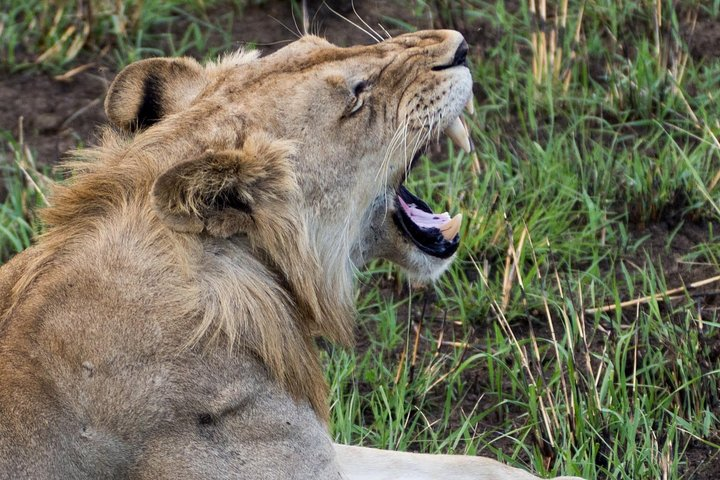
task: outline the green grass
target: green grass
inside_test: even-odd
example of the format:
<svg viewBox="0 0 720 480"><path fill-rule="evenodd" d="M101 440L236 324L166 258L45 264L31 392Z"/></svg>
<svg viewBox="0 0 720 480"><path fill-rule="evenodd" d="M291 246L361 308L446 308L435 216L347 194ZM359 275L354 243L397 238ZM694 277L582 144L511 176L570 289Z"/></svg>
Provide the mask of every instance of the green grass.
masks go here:
<svg viewBox="0 0 720 480"><path fill-rule="evenodd" d="M39 228L34 221L33 211L44 204L45 200L42 190L47 181L45 176L38 172L34 159L28 147L20 142L16 142L9 133L0 131L1 146L0 155L0 176L3 182L0 186L0 197L4 196L4 200L0 206L0 264L30 246L32 238Z"/></svg>
<svg viewBox="0 0 720 480"><path fill-rule="evenodd" d="M397 274L386 266L366 290L361 312L364 337L372 339L368 350L356 356L334 352L329 376L337 404L333 418L338 440L387 447L486 454L546 474L574 474L589 478L633 479L692 478L694 472L686 467L686 449L705 444L710 455L718 451L718 385L720 362L712 349L719 339L717 310L686 294L671 302L661 296L637 307L590 313L588 309L663 292L680 285L668 281L659 260L672 252L667 248L651 257L643 253L651 239L642 233L646 226L668 220L677 230L694 221L706 225L708 241L685 253L685 260L718 272L717 246L711 222L717 222L720 196L715 178L720 169L719 126L712 85L720 72L720 62L694 64L678 35L678 16L663 3L667 36L654 44L652 4L606 2L587 4L579 43L567 35L558 75L533 67L532 24L526 4L510 14L502 3L472 2L464 17L484 19L487 29L505 33L474 62L475 77L484 97L471 124L482 172L473 175L467 155L452 155L447 162L427 162L412 175L415 190L438 205L467 213L462 247L456 267L434 287L435 302L429 311L410 307L407 302L423 303L424 294L404 296L387 306L387 278ZM438 323L455 324L453 344L441 344ZM566 31L574 32L581 4L570 2ZM420 328L420 353L411 361L416 333L407 327ZM620 51L620 42L635 46L635 52L624 58Z"/></svg>
<svg viewBox="0 0 720 480"><path fill-rule="evenodd" d="M448 160L426 161L412 173L409 187L436 207L465 213L462 246L454 267L434 286L424 290L409 288L400 271L380 262L361 275L358 302L361 346L356 353L332 349L326 359L332 396L332 427L336 440L386 448L488 455L542 474L573 474L594 479L693 479L698 457L715 458L720 451L720 321L717 310L716 284L667 297L664 292L682 285L662 260L674 255L697 272L694 281L720 271L719 221L720 217L720 119L715 95L720 61L691 59L679 31L693 11L718 19L720 2L688 3L679 14L668 1L660 1L662 29L656 29L657 2L569 1L560 51L543 45L526 1L511 11L504 2L468 1L461 12L454 2L418 2L413 6L420 16L435 5L442 21L477 26L499 34L471 61L480 96L475 115L469 121L481 171L473 171L473 157L450 148ZM26 220L30 208L39 202L34 189L14 164L28 155L14 143L0 159L14 173L4 176L8 193L0 215L0 254L4 259L26 245L33 220ZM156 21L145 17L125 43L111 41L119 65L153 52L159 40L144 33ZM200 3L187 38L173 37L174 51L220 48L209 41ZM672 240L690 227L704 239L681 253L671 248ZM113 38L112 21L98 19L96 38ZM561 30L562 12L559 8L557 29L550 10L546 33ZM650 296L643 304L622 308L619 302ZM659 239L649 226L664 224L668 235ZM48 33L23 33L36 44ZM177 6L162 11L157 18L177 15ZM687 450L697 452L689 468ZM145 2L145 8L161 8L159 3ZM610 304L608 311L591 310Z"/></svg>
<svg viewBox="0 0 720 480"><path fill-rule="evenodd" d="M100 62L118 69L133 61L152 56L192 54L198 56L213 57L232 46L232 39L229 35L235 16L241 13L247 2L243 0L228 2L222 12L209 16L209 12L219 0L147 0L141 1L67 0L58 2L47 0L6 0L7 5L0 12L0 69L14 71L41 68L55 73L68 70L79 63Z"/></svg>

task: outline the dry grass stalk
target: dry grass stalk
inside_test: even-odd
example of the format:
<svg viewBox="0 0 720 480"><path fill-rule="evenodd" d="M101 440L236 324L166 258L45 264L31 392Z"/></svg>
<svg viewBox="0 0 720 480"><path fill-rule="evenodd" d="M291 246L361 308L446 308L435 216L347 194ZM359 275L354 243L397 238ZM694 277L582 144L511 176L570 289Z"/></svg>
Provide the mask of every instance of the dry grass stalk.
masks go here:
<svg viewBox="0 0 720 480"><path fill-rule="evenodd" d="M524 289L521 274L517 274L520 267L519 261L522 255L523 247L528 234L526 225L521 234L517 247L513 246L513 236L509 226L508 228L509 232L508 248L505 263L501 307L505 312L509 304L512 287L516 278L521 288Z"/></svg>
<svg viewBox="0 0 720 480"><path fill-rule="evenodd" d="M560 377L565 403L571 411L570 419L575 418L574 413L574 407L573 394L568 387L565 377L565 363L560 355L557 341L554 335L553 321L551 316L546 293L543 291L543 301L545 310L548 317L548 321L551 326L551 330L553 337L553 344L560 373ZM560 311L565 329L565 333L567 340L567 348L572 354L572 331L569 318L564 303ZM559 273L556 266L553 265L554 274L558 291L562 300L565 298L562 287ZM547 246L550 248L549 240L546 239ZM539 264L537 268L539 273Z"/></svg>
<svg viewBox="0 0 720 480"><path fill-rule="evenodd" d="M587 333L585 327L586 323L585 318L585 311L584 306L582 286L581 282L578 282L578 296L580 304L579 317L575 317L578 321L578 329L583 342L584 352L585 367L591 378L596 378L593 372L592 362L590 356L590 349L587 337ZM596 406L600 406L600 398L596 383L592 383L593 389L593 396Z"/></svg>
<svg viewBox="0 0 720 480"><path fill-rule="evenodd" d="M539 80L542 81L542 78L547 68L547 60L548 58L546 29L547 23L547 19L546 0L539 0L539 14L540 18L539 45L538 43L539 55L538 61L540 67L539 72L540 76Z"/></svg>
<svg viewBox="0 0 720 480"><path fill-rule="evenodd" d="M41 199L44 205L48 206L50 205L44 193L52 182L51 180L37 170L34 158L29 147L25 142L24 133L24 117L20 116L18 120L18 141L19 153L11 144L10 146L14 156L16 165L20 169L29 185L31 185ZM31 214L32 206L24 205L23 207L25 216L30 218ZM34 173L37 180L30 174L31 170Z"/></svg>
<svg viewBox="0 0 720 480"><path fill-rule="evenodd" d="M398 361L398 365L396 373L394 380L394 383L397 385L400 381L402 373L404 369L405 361L407 350L408 349L403 349L403 350L400 357Z"/></svg>
<svg viewBox="0 0 720 480"><path fill-rule="evenodd" d="M493 298L490 305L497 318L502 330L509 339L518 354L522 368L525 372L527 376L529 386L537 386L538 384L530 367L527 353L518 340L497 300ZM554 447L555 443L552 426L544 397L538 394L538 403L542 418L545 435L552 447ZM471 254L470 258L484 285L489 290L490 286L486 276ZM552 400L550 404L552 407Z"/></svg>
<svg viewBox="0 0 720 480"><path fill-rule="evenodd" d="M606 312L611 311L617 308L625 308L638 305L646 304L652 301L660 300L664 298L673 299L681 298L683 294L689 293L689 291L695 289L720 281L720 275L694 282L688 285L675 288L656 294L642 297L637 299L625 301L618 304L610 304L599 307L588 308L584 311L589 314L600 312Z"/></svg>
<svg viewBox="0 0 720 480"><path fill-rule="evenodd" d="M73 77L87 70L96 66L96 63L92 62L93 63L87 63L71 69L62 74L54 76L54 80L64 82L69 81Z"/></svg>
<svg viewBox="0 0 720 480"><path fill-rule="evenodd" d="M555 7L552 21L548 21L546 0L538 0L537 4L532 0L528 0L528 8L531 18L531 28L530 39L533 53L532 66L533 78L537 84L542 84L545 80L560 81L564 92L568 90L571 78L572 66L577 56L574 46L579 43L585 4L580 5L572 44L567 53L567 59L565 52L566 31L568 24L568 0L562 0L560 4L560 11ZM567 60L565 68L563 70L563 60Z"/></svg>
<svg viewBox="0 0 720 480"><path fill-rule="evenodd" d="M568 91L572 75L572 66L577 58L577 54L575 48L571 48L569 54L569 61L562 78L564 92ZM573 45L579 45L581 32L582 22L584 15L584 3L582 3L580 7L576 24L576 29L573 38Z"/></svg>

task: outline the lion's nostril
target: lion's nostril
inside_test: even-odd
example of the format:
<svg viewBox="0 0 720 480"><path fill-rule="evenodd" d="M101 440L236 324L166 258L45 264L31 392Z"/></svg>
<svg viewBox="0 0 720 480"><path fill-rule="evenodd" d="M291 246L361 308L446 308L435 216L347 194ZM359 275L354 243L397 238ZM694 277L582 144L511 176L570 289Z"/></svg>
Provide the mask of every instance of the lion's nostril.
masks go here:
<svg viewBox="0 0 720 480"><path fill-rule="evenodd" d="M455 53L451 66L457 66L466 65L467 63L468 44L464 39L458 48Z"/></svg>
<svg viewBox="0 0 720 480"><path fill-rule="evenodd" d="M467 66L467 62L468 46L467 42L463 40L456 50L452 60L450 63L442 65L432 67L432 70L436 71L443 70L454 67L459 66Z"/></svg>

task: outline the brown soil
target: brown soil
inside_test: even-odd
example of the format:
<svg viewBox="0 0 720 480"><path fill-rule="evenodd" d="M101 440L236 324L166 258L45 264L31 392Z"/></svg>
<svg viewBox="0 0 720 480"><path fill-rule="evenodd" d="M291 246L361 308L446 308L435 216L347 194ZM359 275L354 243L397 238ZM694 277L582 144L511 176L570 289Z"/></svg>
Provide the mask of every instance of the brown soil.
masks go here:
<svg viewBox="0 0 720 480"><path fill-rule="evenodd" d="M720 57L720 20L714 19L704 19L697 22L694 29L687 29L686 35L691 55L696 58L701 59L710 59Z"/></svg>
<svg viewBox="0 0 720 480"><path fill-rule="evenodd" d="M55 164L64 153L80 144L90 142L95 128L106 121L102 107L108 80L111 76L108 72L95 69L73 77L70 81L62 82L42 73L0 76L0 103L3 107L0 111L0 130L10 130L17 140L22 127L25 142L37 156L36 160L41 164Z"/></svg>
<svg viewBox="0 0 720 480"><path fill-rule="evenodd" d="M664 222L660 222L632 232L633 237L637 239L644 239L636 252L630 253L623 259L644 269L650 262L658 270L663 272L668 288L672 288L686 285L718 275L717 269L712 265L687 261L685 258L701 244L718 240L709 237L709 228L717 232L718 225L701 222L685 222L680 225ZM710 292L718 289L720 284L714 284L693 293ZM708 299L712 300L716 297L711 295Z"/></svg>

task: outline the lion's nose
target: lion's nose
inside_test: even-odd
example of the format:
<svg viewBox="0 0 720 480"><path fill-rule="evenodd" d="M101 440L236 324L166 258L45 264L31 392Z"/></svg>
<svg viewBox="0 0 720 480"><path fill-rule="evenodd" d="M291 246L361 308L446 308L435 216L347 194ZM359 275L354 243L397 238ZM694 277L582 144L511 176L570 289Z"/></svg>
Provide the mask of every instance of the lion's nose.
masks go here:
<svg viewBox="0 0 720 480"><path fill-rule="evenodd" d="M432 67L434 71L442 70L458 66L467 66L467 61L468 45L464 38L457 48L455 52L451 61L445 64Z"/></svg>

